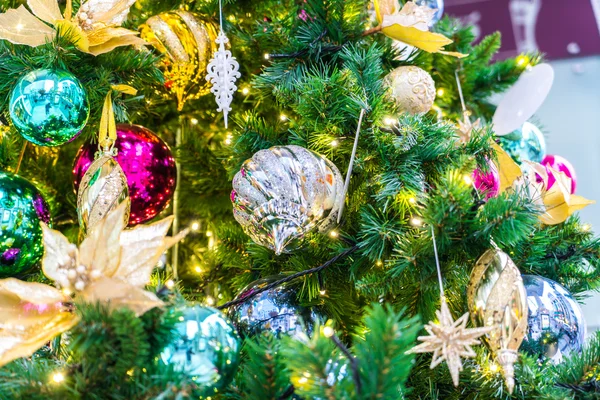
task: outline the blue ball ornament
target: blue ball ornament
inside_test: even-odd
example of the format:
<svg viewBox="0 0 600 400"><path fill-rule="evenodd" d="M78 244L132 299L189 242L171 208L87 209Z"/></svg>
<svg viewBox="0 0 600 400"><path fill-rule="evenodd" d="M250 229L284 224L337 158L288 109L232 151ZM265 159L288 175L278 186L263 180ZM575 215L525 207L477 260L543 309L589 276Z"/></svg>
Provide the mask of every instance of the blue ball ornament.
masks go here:
<svg viewBox="0 0 600 400"><path fill-rule="evenodd" d="M546 154L546 145L544 137L539 128L529 122L525 122L521 128L505 136L499 137L498 141L501 147L512 157L514 161L521 165L525 160L540 163L541 163Z"/></svg>
<svg viewBox="0 0 600 400"><path fill-rule="evenodd" d="M520 349L543 360L548 359L555 363L561 362L564 357L581 351L586 336L586 325L581 308L571 294L561 285L549 279L533 275L523 275L523 281L527 294L528 314L528 334Z"/></svg>
<svg viewBox="0 0 600 400"><path fill-rule="evenodd" d="M444 0L415 0L414 2L420 6L426 6L437 11L434 17L431 22L431 26L435 25L438 21L442 18L444 10Z"/></svg>
<svg viewBox="0 0 600 400"><path fill-rule="evenodd" d="M27 140L37 145L44 146L58 146L73 140L77 137L88 121L89 113L89 102L84 89L78 79L69 72L62 70L39 69L31 72L20 78L11 94L9 109L11 120L21 135Z"/></svg>
<svg viewBox="0 0 600 400"><path fill-rule="evenodd" d="M173 366L175 370L188 374L199 385L205 388L205 395L212 395L230 383L236 371L239 360L240 340L234 328L225 316L218 310L200 305L191 304L175 311L181 313L174 340L161 352L161 358L164 363Z"/></svg>

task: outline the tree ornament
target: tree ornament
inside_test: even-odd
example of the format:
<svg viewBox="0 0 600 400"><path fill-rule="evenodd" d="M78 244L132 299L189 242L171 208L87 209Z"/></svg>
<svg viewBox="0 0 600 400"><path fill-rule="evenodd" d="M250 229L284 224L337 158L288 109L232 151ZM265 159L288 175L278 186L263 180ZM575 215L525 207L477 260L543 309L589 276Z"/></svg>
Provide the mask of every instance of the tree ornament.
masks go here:
<svg viewBox="0 0 600 400"><path fill-rule="evenodd" d="M414 115L429 112L434 104L436 94L435 83L429 74L421 68L414 66L401 66L390 72L385 79L385 84L389 89L392 97L396 102L401 111Z"/></svg>
<svg viewBox="0 0 600 400"><path fill-rule="evenodd" d="M552 87L554 78L554 72L552 67L548 64L539 64L531 68L526 69L521 75L518 80L504 96L498 106L493 117L494 132L498 136L502 136L507 135L523 126L527 120L531 118L542 105L549 93ZM541 162L541 159L535 162Z"/></svg>
<svg viewBox="0 0 600 400"><path fill-rule="evenodd" d="M564 357L581 351L585 340L586 332L586 325L582 310L577 302L569 292L561 285L549 279L533 275L523 275L523 282L527 293L528 315L528 330L526 338L521 348L533 356L538 356L542 359L549 359L556 363L560 363Z"/></svg>
<svg viewBox="0 0 600 400"><path fill-rule="evenodd" d="M576 190L576 173L574 168L570 162L563 157L556 155L546 155L542 161L541 164L546 167L548 174L548 179L547 188L548 190L552 188L556 181L556 177L552 174L551 170L558 171L564 173L567 177L571 179L571 186L570 190L571 194L574 194ZM540 176L539 180L543 179Z"/></svg>
<svg viewBox="0 0 600 400"><path fill-rule="evenodd" d="M31 72L20 78L11 93L9 110L12 122L23 137L34 144L42 146L58 146L73 140L78 136L88 121L89 113L89 102L84 89L78 79L69 72L61 70L40 69Z"/></svg>
<svg viewBox="0 0 600 400"><path fill-rule="evenodd" d="M518 268L507 254L498 249L490 249L479 258L471 274L469 285L467 291L467 300L473 323L478 326L492 328L483 340L495 355L497 363L501 366L508 390L511 394L514 389L514 364L518 358L518 349L526 335L528 312L525 288Z"/></svg>
<svg viewBox="0 0 600 400"><path fill-rule="evenodd" d="M173 195L176 184L176 170L175 161L170 149L165 142L148 129L137 125L120 124L116 126L117 136L114 146L119 151L115 158L126 176L131 200L131 211L128 225L133 226L147 221L155 217L167 207ZM75 190L79 190L84 175L94 161L94 155L98 149L98 144L88 143L80 148L75 161L73 172Z"/></svg>
<svg viewBox="0 0 600 400"><path fill-rule="evenodd" d="M90 304L99 303L111 309L128 308L138 317L153 308L162 306L163 302L154 294L145 290L153 270L162 254L186 235L186 231L172 238L166 237L172 221L172 217L147 226L140 226L130 230L124 230L126 225L124 221L125 205L122 204L103 219L90 233L78 247L70 243L60 232L52 230L42 222L44 245L43 271L61 290L47 284L23 282L13 278L0 280L0 344L0 367L17 358L29 356L55 337L77 324L79 316L73 312L74 302L70 295L76 293L78 299Z"/></svg>
<svg viewBox="0 0 600 400"><path fill-rule="evenodd" d="M251 159L245 161L240 170L233 179L233 190L231 194L234 216L249 236L257 243L274 250L277 255L299 248L305 235L314 230L325 232L335 223L342 199L344 181L337 167L328 159L300 146L291 145L273 147L267 150L258 151Z"/></svg>
<svg viewBox="0 0 600 400"><path fill-rule="evenodd" d="M233 98L233 94L237 88L235 84L236 80L241 77L239 71L239 65L235 57L233 57L231 51L225 49L225 44L229 41L223 30L222 17L222 2L219 0L220 26L220 31L215 41L220 47L215 53L207 67L208 74L206 78L212 85L211 92L215 95L218 107L216 112L223 112L224 116L225 128L228 128L228 114L231 109L230 105Z"/></svg>
<svg viewBox="0 0 600 400"><path fill-rule="evenodd" d="M137 36L137 32L120 27L128 15L130 8L137 0L91 0L82 3L76 16L72 17L72 3L68 1L63 15L60 10L58 0L26 0L31 13L23 5L16 9L9 9L6 13L0 14L0 39L4 39L17 44L22 44L35 47L54 41L59 30L63 32L69 31L69 35L63 35L71 40L74 45L84 52L95 55L103 54L121 46L136 45L142 45L146 43Z"/></svg>
<svg viewBox="0 0 600 400"><path fill-rule="evenodd" d="M414 3L419 6L425 6L435 11L435 13L429 24L430 27L434 26L438 21L442 18L444 10L444 0L414 0Z"/></svg>
<svg viewBox="0 0 600 400"><path fill-rule="evenodd" d="M229 316L241 335L245 337L250 337L265 331L278 335L282 334L296 338L312 335L314 324L318 322L324 323L327 319L315 308L300 305L297 299L297 293L293 286L285 284L269 289L258 294L254 294L268 285L286 277L280 274L255 281L244 288L238 295L235 300L248 299L243 302L229 308Z"/></svg>
<svg viewBox="0 0 600 400"><path fill-rule="evenodd" d="M544 137L538 127L526 121L521 128L508 135L499 138L498 141L501 147L520 165L525 161L530 161L540 163L546 155L546 145Z"/></svg>
<svg viewBox="0 0 600 400"><path fill-rule="evenodd" d="M230 383L234 376L239 362L239 353L241 345L238 335L228 319L218 310L208 307L193 304L184 306L181 310L175 310L183 314L175 328L176 332L173 339L161 353L161 359L168 365L172 365L175 370L185 373L192 377L195 383L203 387L206 396L213 395Z"/></svg>
<svg viewBox="0 0 600 400"><path fill-rule="evenodd" d="M491 331L491 327L473 328L467 328L469 313L465 314L455 321L452 316L448 307L444 293L443 283L434 232L432 227L432 235L440 292L441 308L436 312L437 322L430 321L425 327L430 336L422 336L418 337L418 341L424 342L410 349L408 353L424 353L433 352L432 361L429 369L433 369L445 361L448 367L454 385L458 387L459 381L459 374L463 369L461 357L470 358L477 356L471 346L480 345L479 337Z"/></svg>
<svg viewBox="0 0 600 400"><path fill-rule="evenodd" d="M162 13L150 18L140 27L141 37L152 45L164 56L161 64L165 76L167 89L176 96L179 111L182 110L186 101L197 99L202 96L209 93L209 84L205 79L205 71L207 71L209 60L214 56L217 49L217 29L215 25L196 14L181 10Z"/></svg>
<svg viewBox="0 0 600 400"><path fill-rule="evenodd" d="M427 5L418 5L414 2L408 0L400 10L398 0L375 0L374 4L377 18L380 25L374 30L381 32L392 39L397 40L430 53L438 53L452 56L460 58L466 57L466 55L461 53L444 51L443 48L454 42L442 34L429 32L429 27L433 25L433 21L436 16L437 12Z"/></svg>
<svg viewBox="0 0 600 400"><path fill-rule="evenodd" d="M49 207L36 187L24 178L5 172L0 172L0 277L8 277L22 274L33 268L42 257L44 252L40 222L50 224L50 212Z"/></svg>
<svg viewBox="0 0 600 400"><path fill-rule="evenodd" d="M500 192L500 176L497 168L493 161L487 160L488 169L485 173L479 168L475 169L473 173L473 182L475 187L477 191L485 195L486 200L497 196Z"/></svg>

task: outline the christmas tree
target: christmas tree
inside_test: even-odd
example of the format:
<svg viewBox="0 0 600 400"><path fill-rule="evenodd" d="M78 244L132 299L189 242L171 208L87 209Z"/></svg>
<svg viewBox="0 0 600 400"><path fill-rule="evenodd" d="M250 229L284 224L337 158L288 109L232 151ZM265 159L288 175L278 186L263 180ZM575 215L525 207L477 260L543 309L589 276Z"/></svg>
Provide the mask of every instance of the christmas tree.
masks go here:
<svg viewBox="0 0 600 400"><path fill-rule="evenodd" d="M350 0L217 1L173 0L3 0L0 4L0 167L0 399L468 399L472 398L585 399L597 397L600 336L594 334L584 343L585 323L577 302L600 283L600 243L574 213L592 202L575 194L575 174L567 160L546 154L540 130L528 121L541 101L549 67L540 54L523 54L514 59L494 60L502 40L498 33L476 42L472 29L447 15L440 19L442 1ZM521 91L524 78L542 87L535 94ZM509 91L497 108L490 98Z"/></svg>

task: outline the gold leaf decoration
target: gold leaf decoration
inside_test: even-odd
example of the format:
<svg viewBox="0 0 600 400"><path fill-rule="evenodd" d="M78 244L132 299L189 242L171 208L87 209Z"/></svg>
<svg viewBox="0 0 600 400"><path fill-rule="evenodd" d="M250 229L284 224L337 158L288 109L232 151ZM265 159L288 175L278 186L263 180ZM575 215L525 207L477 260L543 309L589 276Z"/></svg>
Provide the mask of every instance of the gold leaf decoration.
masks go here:
<svg viewBox="0 0 600 400"><path fill-rule="evenodd" d="M142 315L151 309L156 307L160 307L164 304L155 294L142 289L119 279L105 277L101 277L86 289L79 296L89 303L94 303L99 302L108 305L111 310L122 308L126 308L131 310L138 316Z"/></svg>
<svg viewBox="0 0 600 400"><path fill-rule="evenodd" d="M28 11L23 5L16 9L9 9L7 12L0 14L0 39L7 40L15 44L22 44L34 47L40 46L52 41L55 36L55 31L50 27L38 19Z"/></svg>
<svg viewBox="0 0 600 400"><path fill-rule="evenodd" d="M0 367L15 359L30 355L54 337L68 330L78 322L77 317L65 305L71 300L58 290L48 285L37 283L25 282L12 278L0 280Z"/></svg>
<svg viewBox="0 0 600 400"><path fill-rule="evenodd" d="M516 163L505 150L500 147L497 143L493 142L492 146L496 153L498 170L500 178L500 193L502 193L513 186L514 182L523 175L521 168Z"/></svg>
<svg viewBox="0 0 600 400"><path fill-rule="evenodd" d="M55 22L63 19L59 6L56 0L28 0L27 4L31 10L34 15L43 21L52 24L56 23Z"/></svg>

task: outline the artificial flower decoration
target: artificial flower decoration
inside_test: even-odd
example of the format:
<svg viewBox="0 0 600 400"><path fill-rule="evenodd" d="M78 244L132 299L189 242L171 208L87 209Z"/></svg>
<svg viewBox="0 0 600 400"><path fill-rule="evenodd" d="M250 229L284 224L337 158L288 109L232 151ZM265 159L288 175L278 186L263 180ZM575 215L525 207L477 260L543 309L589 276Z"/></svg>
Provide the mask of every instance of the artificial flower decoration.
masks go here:
<svg viewBox="0 0 600 400"><path fill-rule="evenodd" d="M467 56L457 52L449 52L442 49L447 45L454 42L442 34L434 33L429 31L429 25L437 11L426 6L420 6L409 0L399 11L399 5L397 0L374 0L376 14L379 25L378 29L384 34L392 39L401 41L407 44L428 52L444 54L460 58Z"/></svg>
<svg viewBox="0 0 600 400"><path fill-rule="evenodd" d="M126 223L122 215L127 211L125 205L121 205L97 225L78 247L68 241L65 236L42 223L45 251L43 270L46 276L54 281L58 289L47 284L25 282L12 278L0 280L0 367L17 358L30 355L54 337L68 330L78 323L78 319L73 310L72 294L77 294L78 298L88 303L103 303L111 309L128 308L139 316L153 308L162 306L163 302L154 294L144 289L162 253L184 237L187 230L172 238L166 236L172 222L173 216L151 224L125 231Z"/></svg>
<svg viewBox="0 0 600 400"><path fill-rule="evenodd" d="M83 3L74 18L72 14L72 1L68 0L64 14L61 14L57 0L26 0L30 11L22 5L16 9L9 9L6 13L0 14L0 38L16 44L21 44L36 47L54 40L59 30L63 33L67 33L72 38L73 42L81 51L95 55L103 54L121 46L134 45L142 45L146 42L138 37L138 32L120 27L128 15L130 7L134 4L136 0L90 0Z"/></svg>
<svg viewBox="0 0 600 400"><path fill-rule="evenodd" d="M596 202L577 195L571 194L571 179L564 172L560 172L550 168L549 169L556 179L556 183L548 190L548 170L542 164L526 161L525 173L500 146L494 142L493 146L496 152L500 177L500 193L511 188L527 196L532 202L540 207L543 211L539 218L542 223L548 225L554 225L564 222L570 215Z"/></svg>

